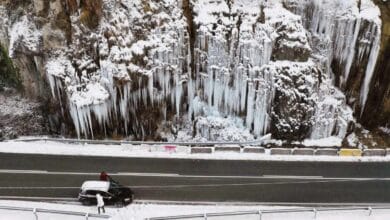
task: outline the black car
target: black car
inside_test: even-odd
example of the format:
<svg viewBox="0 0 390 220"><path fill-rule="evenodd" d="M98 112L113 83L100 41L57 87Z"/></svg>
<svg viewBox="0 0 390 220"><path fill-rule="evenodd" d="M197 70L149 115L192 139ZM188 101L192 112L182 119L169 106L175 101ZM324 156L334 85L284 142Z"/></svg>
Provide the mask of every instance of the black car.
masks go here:
<svg viewBox="0 0 390 220"><path fill-rule="evenodd" d="M124 206L129 204L133 202L134 195L133 191L128 187L122 186L116 182L110 181L85 181L82 185L78 196L78 200L84 205L92 205L97 203L96 194L100 194L103 198L105 204L110 205L119 205Z"/></svg>

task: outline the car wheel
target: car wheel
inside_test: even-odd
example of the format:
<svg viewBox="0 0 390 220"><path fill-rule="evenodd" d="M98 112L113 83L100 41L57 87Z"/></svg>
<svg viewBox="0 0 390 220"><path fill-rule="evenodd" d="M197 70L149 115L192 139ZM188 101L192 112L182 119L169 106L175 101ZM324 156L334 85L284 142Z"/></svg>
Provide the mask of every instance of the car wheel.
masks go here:
<svg viewBox="0 0 390 220"><path fill-rule="evenodd" d="M91 205L91 201L87 200L83 200L82 203L82 205L86 206L90 206Z"/></svg>
<svg viewBox="0 0 390 220"><path fill-rule="evenodd" d="M123 200L121 201L122 200L118 200L115 204L116 207L123 207L124 205Z"/></svg>
<svg viewBox="0 0 390 220"><path fill-rule="evenodd" d="M129 201L123 200L123 205L124 207L130 204L131 204L132 201L131 200Z"/></svg>
<svg viewBox="0 0 390 220"><path fill-rule="evenodd" d="M132 203L133 201L133 196L131 196L128 198L123 199L124 206L126 206Z"/></svg>

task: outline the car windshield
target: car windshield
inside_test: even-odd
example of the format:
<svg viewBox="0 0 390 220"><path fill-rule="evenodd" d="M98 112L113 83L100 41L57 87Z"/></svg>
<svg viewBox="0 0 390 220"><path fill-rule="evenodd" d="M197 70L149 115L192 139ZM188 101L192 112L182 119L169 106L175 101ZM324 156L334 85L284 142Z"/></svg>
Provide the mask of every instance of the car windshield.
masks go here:
<svg viewBox="0 0 390 220"><path fill-rule="evenodd" d="M110 184L110 188L120 188L123 186L118 183L114 181L111 181Z"/></svg>
<svg viewBox="0 0 390 220"><path fill-rule="evenodd" d="M119 189L117 188L110 188L108 192L114 195L117 195L119 193Z"/></svg>
<svg viewBox="0 0 390 220"><path fill-rule="evenodd" d="M116 195L120 192L120 188L122 188L119 184L115 182L111 182L110 187L111 188L107 191L109 192L115 195Z"/></svg>

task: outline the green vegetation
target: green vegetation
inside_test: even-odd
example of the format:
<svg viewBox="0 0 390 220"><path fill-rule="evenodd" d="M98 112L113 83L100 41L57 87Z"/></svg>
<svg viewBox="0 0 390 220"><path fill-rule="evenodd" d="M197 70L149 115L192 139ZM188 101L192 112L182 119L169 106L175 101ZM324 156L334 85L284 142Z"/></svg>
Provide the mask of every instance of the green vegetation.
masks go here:
<svg viewBox="0 0 390 220"><path fill-rule="evenodd" d="M3 48L0 44L0 91L4 86L13 87L19 90L23 89L22 88L22 84L20 75L17 68L15 68L12 61L8 55L8 54L5 48Z"/></svg>

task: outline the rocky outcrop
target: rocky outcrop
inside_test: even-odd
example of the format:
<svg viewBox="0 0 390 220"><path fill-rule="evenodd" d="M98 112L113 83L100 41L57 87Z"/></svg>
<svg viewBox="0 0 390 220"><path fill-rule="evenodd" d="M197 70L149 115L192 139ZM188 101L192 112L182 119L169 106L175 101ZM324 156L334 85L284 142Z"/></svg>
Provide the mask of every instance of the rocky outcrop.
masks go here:
<svg viewBox="0 0 390 220"><path fill-rule="evenodd" d="M10 139L25 135L37 135L46 134L50 132L47 125L49 120L44 116L42 104L38 102L34 102L23 97L14 90L9 88L5 88L4 90L0 92L0 141L6 139Z"/></svg>
<svg viewBox="0 0 390 220"><path fill-rule="evenodd" d="M11 59L9 58L8 53L4 48L0 46L0 91L5 89L3 88L8 87L12 87L20 89L22 89L21 80L19 74L19 73L15 67Z"/></svg>
<svg viewBox="0 0 390 220"><path fill-rule="evenodd" d="M372 81L370 85L371 90L368 96L367 104L363 114L362 115L362 120L365 125L372 129L376 127L381 126L385 128L390 126L390 64L389 60L390 54L390 2L376 0L375 2L379 7L381 11L381 16L383 24L381 31L381 48L379 54ZM375 112L375 114L371 113Z"/></svg>

